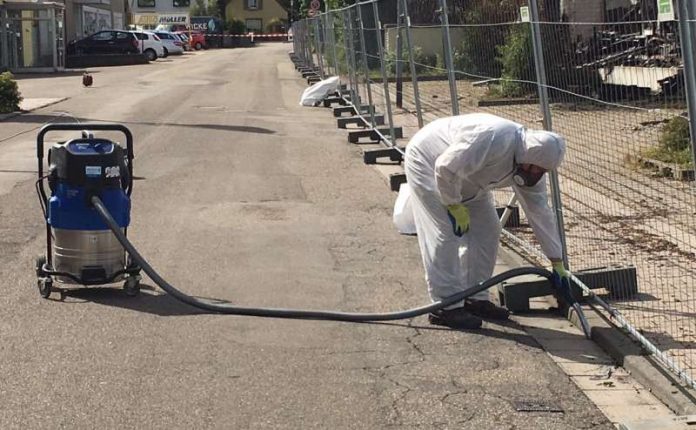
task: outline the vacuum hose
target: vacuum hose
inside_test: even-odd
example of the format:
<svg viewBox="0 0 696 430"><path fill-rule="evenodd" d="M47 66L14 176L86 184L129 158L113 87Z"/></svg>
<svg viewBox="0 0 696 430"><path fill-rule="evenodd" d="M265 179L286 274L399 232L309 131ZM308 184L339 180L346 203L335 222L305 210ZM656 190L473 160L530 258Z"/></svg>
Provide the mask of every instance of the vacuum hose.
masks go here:
<svg viewBox="0 0 696 430"><path fill-rule="evenodd" d="M161 277L147 262L127 238L100 199L96 196L92 196L91 202L101 217L131 257L158 286L178 300L197 308L217 313L252 316L299 319L328 320L354 322L381 321L406 319L429 313L444 308L513 277L532 274L547 278L551 278L551 273L545 269L533 267L516 268L497 275L487 280L444 299L428 305L401 311L382 313L364 313L274 308L263 308L241 307L228 304L215 303L187 295L174 287Z"/></svg>

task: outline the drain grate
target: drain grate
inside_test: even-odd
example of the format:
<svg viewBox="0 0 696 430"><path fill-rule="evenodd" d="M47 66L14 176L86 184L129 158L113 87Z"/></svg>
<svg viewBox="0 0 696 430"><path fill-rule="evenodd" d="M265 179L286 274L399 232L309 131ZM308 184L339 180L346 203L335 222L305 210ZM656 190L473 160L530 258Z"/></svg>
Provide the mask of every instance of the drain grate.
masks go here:
<svg viewBox="0 0 696 430"><path fill-rule="evenodd" d="M512 402L517 412L534 412L557 413L564 413L564 410L558 404L550 402L533 401L520 401Z"/></svg>

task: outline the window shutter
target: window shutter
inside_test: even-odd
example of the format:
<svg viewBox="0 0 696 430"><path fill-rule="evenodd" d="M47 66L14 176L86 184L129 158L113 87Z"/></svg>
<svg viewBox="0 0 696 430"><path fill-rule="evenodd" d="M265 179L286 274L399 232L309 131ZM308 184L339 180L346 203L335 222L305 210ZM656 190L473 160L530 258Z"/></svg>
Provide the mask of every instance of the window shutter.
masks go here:
<svg viewBox="0 0 696 430"><path fill-rule="evenodd" d="M249 0L242 0L243 2L243 6L244 10L249 10Z"/></svg>
<svg viewBox="0 0 696 430"><path fill-rule="evenodd" d="M258 0L258 9L261 10L263 9L263 0Z"/></svg>

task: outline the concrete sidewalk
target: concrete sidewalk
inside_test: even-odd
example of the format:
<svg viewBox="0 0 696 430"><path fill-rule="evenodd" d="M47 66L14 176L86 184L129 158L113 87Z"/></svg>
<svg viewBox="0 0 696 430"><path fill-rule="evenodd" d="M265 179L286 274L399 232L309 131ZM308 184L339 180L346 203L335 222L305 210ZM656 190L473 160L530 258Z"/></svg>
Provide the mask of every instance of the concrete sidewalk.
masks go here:
<svg viewBox="0 0 696 430"><path fill-rule="evenodd" d="M10 119L27 112L31 112L41 108L49 106L54 104L59 103L68 99L68 97L55 97L53 98L26 98L21 101L20 106L20 110L15 112L10 113L0 114L0 121L2 121Z"/></svg>

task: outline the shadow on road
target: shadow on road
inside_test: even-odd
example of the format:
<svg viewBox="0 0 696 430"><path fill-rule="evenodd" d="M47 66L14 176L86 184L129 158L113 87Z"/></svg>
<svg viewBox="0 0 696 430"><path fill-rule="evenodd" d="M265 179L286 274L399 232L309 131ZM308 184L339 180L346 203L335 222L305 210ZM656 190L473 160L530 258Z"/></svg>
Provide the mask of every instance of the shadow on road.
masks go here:
<svg viewBox="0 0 696 430"><path fill-rule="evenodd" d="M127 296L124 290L117 288L85 288L66 291L64 293L66 297L107 306L122 308L151 314L161 316L180 316L206 314L206 312L190 306L175 299L170 295L156 292L154 287L145 284L141 284L141 292L138 296L134 297Z"/></svg>
<svg viewBox="0 0 696 430"><path fill-rule="evenodd" d="M500 321L486 320L487 323L482 328L474 330L459 330L433 325L420 325L409 322L379 322L367 323L417 329L421 331L451 331L491 338L506 340L521 346L545 351L543 347L526 331L528 327L512 320ZM607 365L601 358L585 352L580 348L564 350L553 350L553 355L573 362L602 365ZM534 327L538 337L555 338L561 333L556 330ZM574 340L581 344L585 339L584 335L579 332L575 334L562 333L568 343L573 343ZM548 316L548 311L538 311L539 317ZM499 330L493 326L500 326Z"/></svg>
<svg viewBox="0 0 696 430"><path fill-rule="evenodd" d="M156 122L134 121L122 121L121 123L126 125L130 124L150 126L166 126L171 127L194 128L199 128L213 130L238 132L262 134L276 134L275 130L259 127L234 125L218 124L192 124L170 123Z"/></svg>
<svg viewBox="0 0 696 430"><path fill-rule="evenodd" d="M13 74L15 80L25 80L47 78L56 78L68 76L82 76L87 69L81 69L79 70L65 71L61 72L41 73L21 73ZM90 70L89 73L93 75L100 73L98 70Z"/></svg>
<svg viewBox="0 0 696 430"><path fill-rule="evenodd" d="M87 288L65 291L66 297L107 306L115 307L162 316L180 316L212 314L215 312L207 312L193 307L179 301L167 294L157 292L153 286L141 284L141 293L136 297L128 297L121 288ZM512 320L504 321L490 321L480 329L472 330L455 330L440 326L414 324L415 319L410 319L403 322L391 321L362 322L359 324L380 325L416 329L423 332L452 331L460 331L464 334L473 335L510 341L519 346L543 350L542 346L531 336L525 331L527 327ZM553 351L554 355L576 362L596 364L602 364L597 358L578 349ZM553 330L535 327L536 334L543 337L554 337L559 333ZM565 333L566 339L576 339L579 343L585 339L581 332L576 335ZM230 303L223 300L197 297L218 304ZM70 302L74 304L80 302Z"/></svg>
<svg viewBox="0 0 696 430"><path fill-rule="evenodd" d="M262 134L276 134L275 130L259 127L224 124L190 124L159 122L135 121L113 121L125 125L162 126L188 128L194 128L223 131ZM17 123L35 123L42 124L52 122L68 122L72 123L77 122L113 122L111 121L97 120L86 118L76 118L58 113L54 115L26 113L12 118L10 122ZM64 118L66 121L59 121Z"/></svg>

